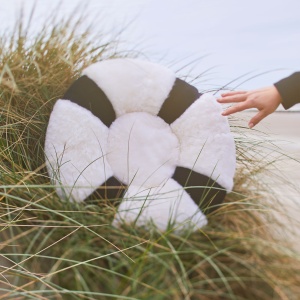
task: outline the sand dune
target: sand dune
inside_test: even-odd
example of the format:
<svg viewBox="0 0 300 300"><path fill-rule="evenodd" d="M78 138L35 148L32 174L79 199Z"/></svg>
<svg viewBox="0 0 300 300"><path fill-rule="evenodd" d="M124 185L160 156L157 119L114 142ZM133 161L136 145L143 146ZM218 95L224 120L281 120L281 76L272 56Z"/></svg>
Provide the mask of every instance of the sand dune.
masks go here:
<svg viewBox="0 0 300 300"><path fill-rule="evenodd" d="M263 138L270 140L274 145L274 150L277 154L278 158L272 167L272 177L262 175L261 180L269 182L272 192L277 194L276 198L281 203L282 210L275 212L276 217L284 224L281 228L276 228L280 235L284 238L288 237L295 249L300 252L300 112L276 112L264 119L255 129L266 134ZM238 114L243 120L241 124L245 126L255 112L246 112ZM256 135L257 131L252 133ZM276 153L273 157L276 158Z"/></svg>

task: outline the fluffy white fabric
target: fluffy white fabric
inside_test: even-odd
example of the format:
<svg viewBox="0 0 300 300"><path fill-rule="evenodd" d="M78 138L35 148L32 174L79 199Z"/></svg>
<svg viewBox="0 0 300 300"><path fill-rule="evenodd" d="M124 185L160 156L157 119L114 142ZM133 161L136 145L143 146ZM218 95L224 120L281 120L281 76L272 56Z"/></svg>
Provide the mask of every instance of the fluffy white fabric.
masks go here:
<svg viewBox="0 0 300 300"><path fill-rule="evenodd" d="M231 133L227 118L221 116L222 111L221 106L214 97L208 94L205 94L198 99L176 120L171 125L172 130L177 136L180 142L180 154L179 165L185 167L192 169L197 172L201 173L212 178L229 191L232 189L236 163L235 152L235 146L233 137Z"/></svg>
<svg viewBox="0 0 300 300"><path fill-rule="evenodd" d="M175 74L170 70L160 65L136 59L131 59L112 59L92 64L83 71L83 75L87 76L95 82L104 92L111 102L115 110L117 117L127 113L136 112L147 112L154 115L158 113L164 101L168 96L176 79Z"/></svg>
<svg viewBox="0 0 300 300"><path fill-rule="evenodd" d="M69 198L73 201L82 201L101 185L110 177L114 176L129 186L128 190L119 208L113 224L117 226L123 222L134 222L138 225L147 225L151 221L163 232L173 223L177 231L191 227L198 229L207 224L207 219L185 190L172 177L176 166L186 167L212 178L229 192L232 188L235 169L235 144L226 118L221 116L221 105L210 95L204 95L198 99L176 120L170 126L157 116L159 110L171 91L176 78L173 72L159 65L134 59L113 59L93 64L82 72L95 82L105 93L113 105L117 118L108 129L103 123L88 110L68 100L57 100L50 118L46 134L45 151L49 175L57 186L57 193L62 198Z"/></svg>
<svg viewBox="0 0 300 300"><path fill-rule="evenodd" d="M190 197L188 193L173 179L169 179L163 184L158 187L146 188L135 186L130 186L118 210L118 212L113 222L114 227L124 223L135 223L139 226L148 225L152 222L159 230L163 231L167 230L169 225L173 225L177 233L184 229L191 228L195 230L201 228L207 224L207 220L204 214L200 211L198 207Z"/></svg>
<svg viewBox="0 0 300 300"><path fill-rule="evenodd" d="M45 145L46 162L49 175L57 186L57 193L62 198L69 198L74 201L82 201L109 178L113 174L111 169L106 160L106 156L108 129L102 122L89 111L76 104L66 100L58 100L55 105L51 114L47 130Z"/></svg>
<svg viewBox="0 0 300 300"><path fill-rule="evenodd" d="M143 112L136 112L127 114L120 117L112 124L109 130L108 145L108 154L107 159L112 169L115 176L120 180L128 185L134 185L148 187L155 187L173 175L179 156L179 146L178 139L171 130L169 125L160 118Z"/></svg>

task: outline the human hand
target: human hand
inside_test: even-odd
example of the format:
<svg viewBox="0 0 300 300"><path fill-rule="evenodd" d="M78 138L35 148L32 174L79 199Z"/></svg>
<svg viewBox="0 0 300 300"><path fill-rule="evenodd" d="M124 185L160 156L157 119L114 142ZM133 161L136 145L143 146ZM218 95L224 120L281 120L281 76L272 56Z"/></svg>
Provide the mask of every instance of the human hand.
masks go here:
<svg viewBox="0 0 300 300"><path fill-rule="evenodd" d="M274 112L281 103L282 99L278 91L275 86L270 86L261 89L250 91L234 91L221 94L221 97L216 100L220 103L239 103L225 110L221 115L225 116L251 108L256 108L260 111L249 121L248 127L251 128L258 124L260 121L268 115Z"/></svg>

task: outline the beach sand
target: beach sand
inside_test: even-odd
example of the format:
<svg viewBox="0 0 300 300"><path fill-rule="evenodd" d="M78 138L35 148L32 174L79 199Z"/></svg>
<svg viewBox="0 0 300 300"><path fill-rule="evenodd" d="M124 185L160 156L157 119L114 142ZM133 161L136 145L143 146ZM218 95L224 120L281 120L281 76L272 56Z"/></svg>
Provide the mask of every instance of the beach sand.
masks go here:
<svg viewBox="0 0 300 300"><path fill-rule="evenodd" d="M275 163L271 166L272 170L272 175L263 175L259 178L269 183L272 193L276 193L276 198L280 203L281 210L274 213L278 219L282 223L281 227L276 229L278 234L283 238L287 239L291 242L291 246L300 254L300 112L276 112L267 117L258 125L254 127L253 136L263 133L262 138L272 141L274 154ZM252 111L248 112L239 113L238 117L242 119L240 122L242 126L246 126L250 119L256 112ZM271 147L268 147L269 155L273 155Z"/></svg>

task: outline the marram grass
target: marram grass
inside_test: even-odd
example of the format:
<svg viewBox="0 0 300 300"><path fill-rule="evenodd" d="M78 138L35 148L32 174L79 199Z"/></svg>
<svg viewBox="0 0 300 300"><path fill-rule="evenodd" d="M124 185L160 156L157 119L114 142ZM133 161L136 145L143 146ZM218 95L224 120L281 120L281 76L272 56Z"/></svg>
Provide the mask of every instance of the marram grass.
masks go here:
<svg viewBox="0 0 300 300"><path fill-rule="evenodd" d="M116 210L110 199L94 199L81 205L63 202L58 198L45 170L43 147L48 118L53 105L85 66L96 61L119 55L114 50L114 41L102 43L100 38L94 43L88 31L75 33L80 22L69 20L55 25L50 24L32 37L19 25L11 36L1 37L0 42L0 230L1 267L0 272L0 299L71 299L137 299L165 300L264 299L299 299L300 273L300 258L282 242L273 237L272 229L276 224L261 183L254 177L270 163L260 158L262 145L245 137L247 130L233 125L232 129L239 132L236 139L238 166L234 192L227 196L225 203L213 214L209 216L209 225L199 231L181 236L174 235L172 231L164 233L131 226L116 229L110 225Z"/></svg>

